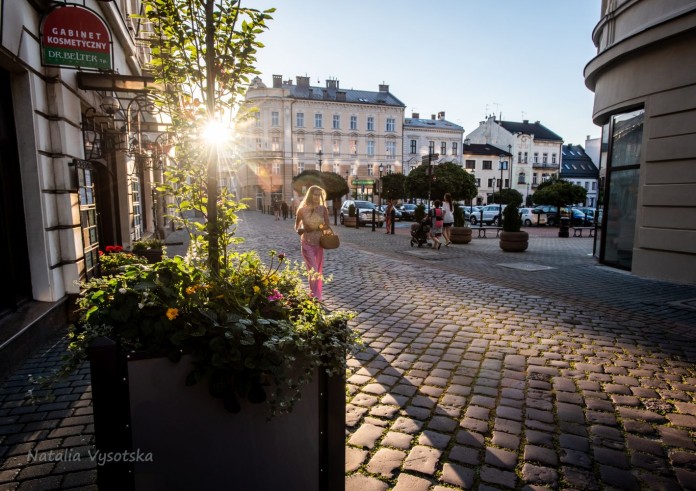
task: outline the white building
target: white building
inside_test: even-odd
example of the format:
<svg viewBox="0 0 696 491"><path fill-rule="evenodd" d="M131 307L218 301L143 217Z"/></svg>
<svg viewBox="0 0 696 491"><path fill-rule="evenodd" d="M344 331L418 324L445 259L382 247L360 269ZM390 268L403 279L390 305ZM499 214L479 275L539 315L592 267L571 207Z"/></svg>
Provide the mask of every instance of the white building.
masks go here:
<svg viewBox="0 0 696 491"><path fill-rule="evenodd" d="M532 192L542 182L554 175L559 173L559 168L562 156L562 138L544 126L538 121L531 123L527 120L516 122L496 120L494 116L490 116L466 137L471 144L488 144L504 150L511 155L510 164L503 164L507 171L510 187L517 190L524 196L528 193L527 186L529 182Z"/></svg>
<svg viewBox="0 0 696 491"><path fill-rule="evenodd" d="M309 77L298 76L295 83L291 80L283 81L281 75L274 75L272 86L268 88L259 77L255 78L247 92L241 114L251 111L249 117L238 126L242 161L236 175L239 197L250 198L250 207L257 209L266 209L278 198L297 205L298 196L293 196L292 178L305 170L332 171L348 180L353 194L363 199L372 199L379 174L379 165L383 164L385 172L401 172L404 104L389 91L389 85L380 84L377 91L342 89L338 80L327 80L324 87L311 86Z"/></svg>
<svg viewBox="0 0 696 491"><path fill-rule="evenodd" d="M430 155L437 154L438 158L431 161L435 164L448 162L462 164L462 142L464 129L460 126L445 120L445 111L437 113L437 117L433 114L430 119L421 119L418 113L413 113L411 118L405 118L403 128L403 174L408 175L409 171L422 163L424 157Z"/></svg>
<svg viewBox="0 0 696 491"><path fill-rule="evenodd" d="M563 155L561 167L560 178L582 187L587 191L586 199L584 203L573 203L576 205L590 207L596 207L598 196L599 170L582 146L578 145L568 144L563 146Z"/></svg>
<svg viewBox="0 0 696 491"><path fill-rule="evenodd" d="M155 153L157 132L150 133L152 141L147 146L139 131L139 145L133 142L132 122L150 123L156 119L139 93L153 80L143 74L142 68L149 54L138 39L143 35L143 24L132 22L131 15L140 13L140 0L82 1L78 5L40 0L11 0L0 7L0 154L3 160L0 170L0 270L9 292L0 298L0 320L22 330L10 352L15 357L36 343L31 334L65 325L69 297L78 293L78 281L94 273L99 251L107 245L120 245L128 249L133 241L162 227L161 202L156 203L152 183L160 178L166 156ZM12 364L11 357L1 354L0 372Z"/></svg>
<svg viewBox="0 0 696 491"><path fill-rule="evenodd" d="M464 169L473 175L478 189L478 193L472 204L480 205L492 203L492 194L501 190L501 178L502 180L502 189L508 188L510 183L510 175L506 170L500 171L500 162L505 162L510 160L511 155L505 151L492 145L486 144L471 144L468 139L464 141L463 152Z"/></svg>

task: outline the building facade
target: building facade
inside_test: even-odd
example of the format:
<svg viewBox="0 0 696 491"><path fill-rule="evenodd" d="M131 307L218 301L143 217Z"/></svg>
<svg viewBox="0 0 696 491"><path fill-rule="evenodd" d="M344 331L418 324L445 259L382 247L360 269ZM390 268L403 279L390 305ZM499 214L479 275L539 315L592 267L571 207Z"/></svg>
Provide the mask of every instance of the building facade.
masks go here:
<svg viewBox="0 0 696 491"><path fill-rule="evenodd" d="M437 155L431 159L433 164L449 162L462 165L462 145L464 128L446 120L444 110L428 119L422 119L418 113L413 113L411 118L405 118L403 126L403 175L408 175L411 169L420 165L425 157Z"/></svg>
<svg viewBox="0 0 696 491"><path fill-rule="evenodd" d="M402 153L404 104L390 92L388 85L381 84L377 91L342 89L338 80L327 80L324 87L312 86L308 76L298 76L295 83L291 80L284 81L280 75L274 75L272 86L268 86L258 77L254 79L246 94L237 131L239 136L241 162L236 174L236 192L239 197L247 199L252 209L268 209L275 200L285 200L288 204L297 205L301 197L293 194L291 179L306 170L332 171L348 180L352 195L362 199L372 199L375 194L381 163L386 173L402 171Z"/></svg>
<svg viewBox="0 0 696 491"><path fill-rule="evenodd" d="M484 121L480 122L479 127L467 135L466 139L472 144L484 144L491 145L504 150L511 155L509 162L503 162L504 171L508 174L507 178L511 189L515 189L524 196L529 195L528 184L532 193L540 183L559 173L563 142L562 138L547 128L538 121L531 123L527 120L516 122L496 120L494 116L490 116Z"/></svg>
<svg viewBox="0 0 696 491"><path fill-rule="evenodd" d="M466 139L463 148L463 154L462 158L465 170L474 176L475 182L478 189L478 194L473 200L473 205L482 205L492 203L492 197L494 193L509 187L510 183L510 175L505 169L505 165L500 164L510 160L512 156L507 152L499 148L492 145L471 143ZM502 166L503 172L500 171Z"/></svg>
<svg viewBox="0 0 696 491"><path fill-rule="evenodd" d="M592 34L598 53L586 66L584 74L587 87L595 93L593 121L602 128L601 165L606 171L603 205L604 219L596 248L601 263L629 270L637 275L692 284L696 284L696 143L696 71L688 60L696 60L696 3L690 0L663 1L659 0L602 0L599 21Z"/></svg>
<svg viewBox="0 0 696 491"><path fill-rule="evenodd" d="M68 297L79 292L78 282L96 272L99 251L106 245L120 245L127 249L136 239L153 233L163 225L162 205L152 187L161 178L164 156L153 151L160 133L151 133L147 146L140 124L158 122L143 94L149 80L142 71L149 54L138 40L145 28L130 17L142 12L139 0L85 1L77 5L41 0L0 0L0 160L0 271L11 290L0 298L0 322L16 317L22 319L15 326L38 319L55 319L45 312L65 317ZM54 328L65 324L53 321ZM43 314L28 315L37 310Z"/></svg>
<svg viewBox="0 0 696 491"><path fill-rule="evenodd" d="M562 161L561 165L560 178L582 187L588 192L584 203L572 203L575 205L593 208L597 206L598 198L599 171L588 154L587 154L582 146L578 145L569 144L562 147Z"/></svg>

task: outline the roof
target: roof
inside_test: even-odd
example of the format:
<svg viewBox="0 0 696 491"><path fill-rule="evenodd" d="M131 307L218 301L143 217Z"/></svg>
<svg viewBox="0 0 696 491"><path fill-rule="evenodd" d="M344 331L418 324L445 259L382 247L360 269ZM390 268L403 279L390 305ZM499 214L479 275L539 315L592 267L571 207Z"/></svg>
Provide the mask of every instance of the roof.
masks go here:
<svg viewBox="0 0 696 491"><path fill-rule="evenodd" d="M562 178L591 178L598 179L599 175L599 171L591 159L585 152L582 146L569 144L562 147L562 164L560 173Z"/></svg>
<svg viewBox="0 0 696 491"><path fill-rule="evenodd" d="M372 91L345 89L333 87L303 86L283 82L282 88L289 91L289 97L296 99L343 102L355 104L382 105L404 107L406 106L399 99L389 92L381 91L378 92ZM345 94L345 100L341 99L337 99L337 92Z"/></svg>
<svg viewBox="0 0 696 491"><path fill-rule="evenodd" d="M488 144L472 144L466 145L466 143L463 147L463 155L471 155L494 156L504 155L506 156L510 156L512 155L508 152L492 145Z"/></svg>
<svg viewBox="0 0 696 491"><path fill-rule="evenodd" d="M514 135L514 134L519 133L523 134L534 135L535 140L564 141L561 137L544 126L538 121L534 123L529 123L527 119L522 122L497 121L502 127Z"/></svg>
<svg viewBox="0 0 696 491"><path fill-rule="evenodd" d="M410 127L413 128L439 129L454 130L463 132L464 128L460 126L443 119L410 118L405 118L404 123L404 128Z"/></svg>

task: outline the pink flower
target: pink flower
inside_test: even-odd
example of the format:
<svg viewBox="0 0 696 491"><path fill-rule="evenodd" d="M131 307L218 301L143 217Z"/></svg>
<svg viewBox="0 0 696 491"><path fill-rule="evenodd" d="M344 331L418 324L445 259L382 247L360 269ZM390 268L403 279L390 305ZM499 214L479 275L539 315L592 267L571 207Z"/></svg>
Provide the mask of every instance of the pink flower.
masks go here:
<svg viewBox="0 0 696 491"><path fill-rule="evenodd" d="M284 298L282 294L275 289L271 291L273 292L272 293L268 298L269 301L275 301L280 300Z"/></svg>

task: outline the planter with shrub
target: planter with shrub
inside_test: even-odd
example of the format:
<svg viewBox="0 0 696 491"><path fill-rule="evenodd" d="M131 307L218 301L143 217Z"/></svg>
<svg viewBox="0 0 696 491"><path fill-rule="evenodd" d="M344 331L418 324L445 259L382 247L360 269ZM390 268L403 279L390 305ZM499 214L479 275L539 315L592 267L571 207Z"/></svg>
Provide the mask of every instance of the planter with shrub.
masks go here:
<svg viewBox="0 0 696 491"><path fill-rule="evenodd" d="M500 233L500 248L507 252L524 252L528 247L529 234L525 231L521 231L522 222L517 204L510 202L503 211L502 231Z"/></svg>

